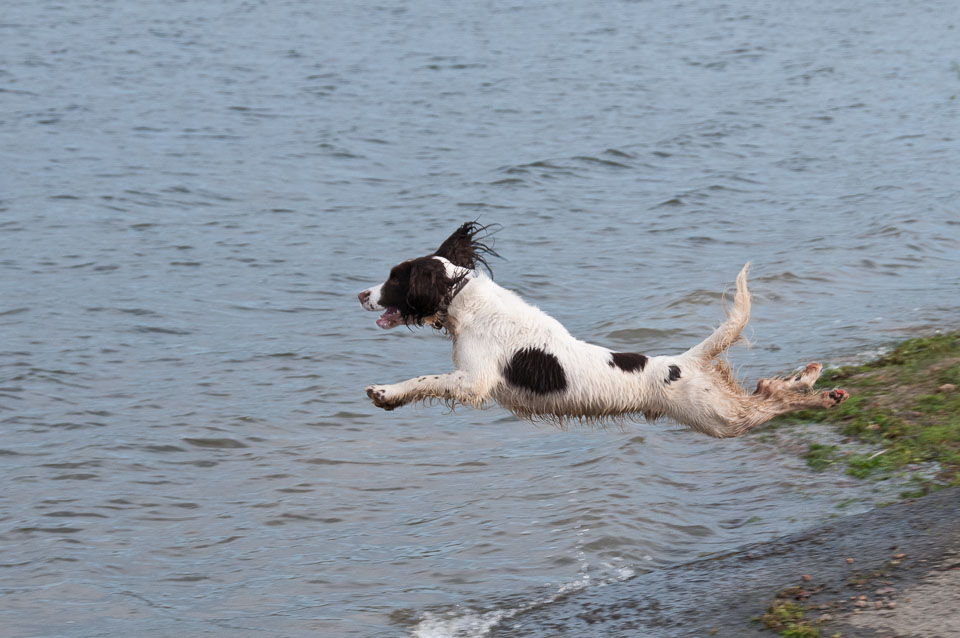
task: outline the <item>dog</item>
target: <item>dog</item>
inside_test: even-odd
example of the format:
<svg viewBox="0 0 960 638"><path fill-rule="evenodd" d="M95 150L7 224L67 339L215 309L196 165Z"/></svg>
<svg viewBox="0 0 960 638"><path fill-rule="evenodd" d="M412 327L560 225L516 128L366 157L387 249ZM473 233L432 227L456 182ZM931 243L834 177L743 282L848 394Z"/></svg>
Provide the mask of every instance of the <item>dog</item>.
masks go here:
<svg viewBox="0 0 960 638"><path fill-rule="evenodd" d="M703 341L677 356L650 356L639 353L614 351L573 338L561 323L494 282L487 257L499 255L487 244L491 229L474 221L461 225L434 253L405 261L393 267L386 282L358 293L363 309L383 312L375 322L381 328L429 325L452 338L455 371L417 377L394 384L367 386L366 393L374 405L388 411L410 403L439 400L451 406L458 404L480 407L492 400L521 418L548 420L563 424L572 419L591 423L640 416L651 422L665 416L698 432L717 438L737 437L779 415L795 410L830 408L849 398L842 388L815 393L811 390L823 367L814 362L790 377L761 379L752 395L745 391L725 361L717 358L738 340L749 319L751 300L747 287L748 262L738 274L734 302L725 322Z"/></svg>

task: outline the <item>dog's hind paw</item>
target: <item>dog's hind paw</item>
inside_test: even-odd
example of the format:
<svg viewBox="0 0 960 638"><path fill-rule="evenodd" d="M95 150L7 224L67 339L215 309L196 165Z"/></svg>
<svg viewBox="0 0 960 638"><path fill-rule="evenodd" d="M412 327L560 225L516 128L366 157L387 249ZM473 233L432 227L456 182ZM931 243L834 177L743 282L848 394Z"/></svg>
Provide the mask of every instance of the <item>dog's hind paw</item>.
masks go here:
<svg viewBox="0 0 960 638"><path fill-rule="evenodd" d="M840 404L850 397L849 393L842 389L836 388L823 394L824 398L828 399L833 402L831 406Z"/></svg>
<svg viewBox="0 0 960 638"><path fill-rule="evenodd" d="M370 385L365 390L367 395L372 401L374 405L388 411L392 410L403 405L402 401L389 398L388 395L387 386L377 385Z"/></svg>
<svg viewBox="0 0 960 638"><path fill-rule="evenodd" d="M804 370L799 373L790 380L790 384L796 387L803 388L811 388L819 377L822 370L822 364L813 362L807 365Z"/></svg>

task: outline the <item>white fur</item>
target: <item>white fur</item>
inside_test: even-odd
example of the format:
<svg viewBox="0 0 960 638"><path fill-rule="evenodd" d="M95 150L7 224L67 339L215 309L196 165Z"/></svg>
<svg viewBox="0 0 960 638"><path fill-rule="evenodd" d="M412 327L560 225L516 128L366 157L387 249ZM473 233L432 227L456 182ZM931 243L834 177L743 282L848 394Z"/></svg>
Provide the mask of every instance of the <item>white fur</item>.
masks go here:
<svg viewBox="0 0 960 638"><path fill-rule="evenodd" d="M368 289L359 294L362 306L365 310L374 311L383 310L384 308L379 305L380 296L380 292L382 288L382 284Z"/></svg>

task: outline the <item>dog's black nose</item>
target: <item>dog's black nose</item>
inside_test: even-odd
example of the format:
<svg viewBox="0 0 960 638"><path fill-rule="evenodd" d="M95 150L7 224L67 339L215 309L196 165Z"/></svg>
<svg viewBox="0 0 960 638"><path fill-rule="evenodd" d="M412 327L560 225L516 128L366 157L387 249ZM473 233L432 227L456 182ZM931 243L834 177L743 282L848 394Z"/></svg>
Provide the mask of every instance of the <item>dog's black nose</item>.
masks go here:
<svg viewBox="0 0 960 638"><path fill-rule="evenodd" d="M361 303L365 303L369 300L370 296L370 291L368 290L364 290L358 294L358 298Z"/></svg>

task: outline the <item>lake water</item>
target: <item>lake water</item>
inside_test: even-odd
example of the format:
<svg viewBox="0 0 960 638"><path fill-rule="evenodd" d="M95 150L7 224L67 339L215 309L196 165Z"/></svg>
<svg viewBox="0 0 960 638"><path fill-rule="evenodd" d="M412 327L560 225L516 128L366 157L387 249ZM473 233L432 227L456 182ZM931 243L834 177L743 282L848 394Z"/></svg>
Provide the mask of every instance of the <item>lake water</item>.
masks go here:
<svg viewBox="0 0 960 638"><path fill-rule="evenodd" d="M749 259L755 301L749 349L736 349L731 358L746 378L867 356L894 339L960 324L960 5L952 0L778 3L761 1L519 2L68 2L7 0L0 11L0 620L4 636L478 636L514 612L566 592L783 534L823 520L863 489L814 473L758 436L717 442L667 424L561 431L519 421L500 409L405 408L388 414L369 405L363 386L451 369L449 344L428 330L381 332L355 298L400 259L427 253L465 219L500 224L494 276L559 319L577 336L613 348L658 354L682 351L723 320L721 293Z"/></svg>

